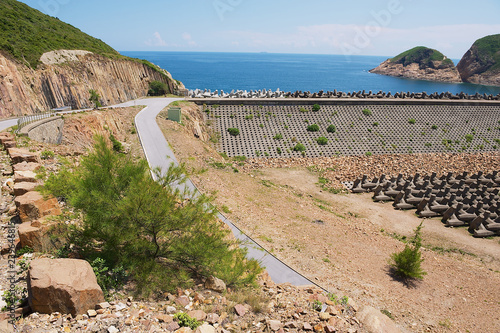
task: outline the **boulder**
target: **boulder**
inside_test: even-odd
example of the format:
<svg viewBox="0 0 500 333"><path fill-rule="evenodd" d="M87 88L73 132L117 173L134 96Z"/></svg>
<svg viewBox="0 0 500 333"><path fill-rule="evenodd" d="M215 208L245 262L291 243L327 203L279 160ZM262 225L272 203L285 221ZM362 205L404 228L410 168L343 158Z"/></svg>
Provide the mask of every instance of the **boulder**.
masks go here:
<svg viewBox="0 0 500 333"><path fill-rule="evenodd" d="M205 288L208 289L219 292L222 292L226 290L226 285L224 281L213 276L212 276L208 278L205 283Z"/></svg>
<svg viewBox="0 0 500 333"><path fill-rule="evenodd" d="M4 141L10 141L15 140L15 136L11 133L7 132L4 132L0 133L0 143L4 144Z"/></svg>
<svg viewBox="0 0 500 333"><path fill-rule="evenodd" d="M366 330L371 333L401 333L401 331L396 325L390 318L383 314L378 310L370 306L362 306L357 314L357 317L363 325Z"/></svg>
<svg viewBox="0 0 500 333"><path fill-rule="evenodd" d="M15 198L15 203L18 210L21 221L24 222L32 221L48 215L58 215L62 214L57 199L53 197L45 199L40 193L35 191L31 191L24 194Z"/></svg>
<svg viewBox="0 0 500 333"><path fill-rule="evenodd" d="M36 175L33 171L14 171L14 181L15 183L24 182L30 182L35 183L37 182Z"/></svg>
<svg viewBox="0 0 500 333"><path fill-rule="evenodd" d="M79 314L84 314L90 309L94 309L96 305L104 301L103 292L98 284L92 268L89 263L83 260L71 259L48 259L45 258L32 260L30 266L28 273L28 302L33 312L49 314L54 312L58 312L75 316Z"/></svg>
<svg viewBox="0 0 500 333"><path fill-rule="evenodd" d="M18 182L14 184L13 191L14 196L21 196L27 193L27 192L34 191L37 186L39 186L39 184L38 183L30 182Z"/></svg>
<svg viewBox="0 0 500 333"><path fill-rule="evenodd" d="M14 171L34 171L38 170L41 166L41 164L40 163L32 162L23 162L15 164L13 166Z"/></svg>
<svg viewBox="0 0 500 333"><path fill-rule="evenodd" d="M34 153L29 151L29 150L21 148L10 148L6 150L8 151L8 153L11 158L12 162L12 164L15 164L25 162L31 162L38 163L40 162L40 158L38 153Z"/></svg>
<svg viewBox="0 0 500 333"><path fill-rule="evenodd" d="M18 231L21 247L29 246L37 252L42 251L42 233L40 228L32 226L30 222L26 222L19 225Z"/></svg>

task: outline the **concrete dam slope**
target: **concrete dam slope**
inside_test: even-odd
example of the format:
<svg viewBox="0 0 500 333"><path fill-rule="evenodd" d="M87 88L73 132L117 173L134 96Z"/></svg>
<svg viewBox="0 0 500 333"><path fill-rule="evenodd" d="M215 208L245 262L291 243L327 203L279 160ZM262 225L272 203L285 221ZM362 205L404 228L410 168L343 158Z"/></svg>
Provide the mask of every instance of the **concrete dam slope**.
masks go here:
<svg viewBox="0 0 500 333"><path fill-rule="evenodd" d="M230 156L245 156L249 158L282 157L312 157L342 155L349 156L353 155L431 153L474 153L490 151L500 151L500 103L495 101L484 101L378 100L347 100L257 99L202 99L194 101L200 105L213 129L220 133L218 149ZM235 136L228 132L228 128L238 128L239 134ZM297 144L302 144L305 149L297 149ZM314 103L320 106L319 110L315 111Z"/></svg>

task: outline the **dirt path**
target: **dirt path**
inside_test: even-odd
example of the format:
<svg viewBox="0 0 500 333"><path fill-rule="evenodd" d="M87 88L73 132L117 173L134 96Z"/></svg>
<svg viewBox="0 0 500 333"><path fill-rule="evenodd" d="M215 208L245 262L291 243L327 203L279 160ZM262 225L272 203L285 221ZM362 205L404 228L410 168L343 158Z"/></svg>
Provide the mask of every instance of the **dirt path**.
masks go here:
<svg viewBox="0 0 500 333"><path fill-rule="evenodd" d="M412 289L389 276L387 262L392 252L404 249L404 244L398 238L411 235L421 220L411 212L394 211L390 204L373 203L368 195L336 195L322 191L318 185L318 175L304 168L255 170L247 173L241 172L238 162L225 160L205 143L193 137L192 133L182 126L160 119L159 122L178 159L197 169L208 169L192 179L203 192L216 194L218 207L245 232L278 257L308 277L340 297L346 295L361 304L367 304L389 312L400 327L408 332L500 332L500 320L497 315L500 311L500 245L498 239L474 239L463 229L447 229L437 220L426 220L424 230L423 268L428 275Z"/></svg>

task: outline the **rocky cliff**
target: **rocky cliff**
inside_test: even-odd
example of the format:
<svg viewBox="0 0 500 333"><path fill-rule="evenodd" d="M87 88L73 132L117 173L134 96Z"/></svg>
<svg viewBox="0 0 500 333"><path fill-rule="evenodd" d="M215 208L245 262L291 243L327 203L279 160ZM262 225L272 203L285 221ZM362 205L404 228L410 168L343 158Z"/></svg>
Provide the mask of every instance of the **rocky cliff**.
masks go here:
<svg viewBox="0 0 500 333"><path fill-rule="evenodd" d="M74 109L91 107L89 100L89 90L94 88L100 96L102 105L110 105L145 96L150 82L156 80L167 84L171 93L183 87L181 83L172 79L168 72L148 63L123 57L111 58L85 51L58 51L45 54L40 58L42 62L35 70L14 59L8 54L0 54L0 118L30 114L64 106L70 106Z"/></svg>
<svg viewBox="0 0 500 333"><path fill-rule="evenodd" d="M487 36L476 41L466 53L458 64L457 68L463 81L466 82L478 84L500 86L500 34L497 35Z"/></svg>
<svg viewBox="0 0 500 333"><path fill-rule="evenodd" d="M447 58L438 51L424 47L417 47L407 51L395 57L387 60L374 69L370 70L371 73L422 80L446 82L462 82L459 73L451 60Z"/></svg>

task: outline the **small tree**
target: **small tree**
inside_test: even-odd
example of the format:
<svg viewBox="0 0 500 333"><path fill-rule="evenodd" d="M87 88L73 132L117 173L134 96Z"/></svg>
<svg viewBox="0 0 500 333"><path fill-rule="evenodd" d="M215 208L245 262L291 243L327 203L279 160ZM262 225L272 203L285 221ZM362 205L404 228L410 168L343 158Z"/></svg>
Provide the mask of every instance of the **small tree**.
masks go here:
<svg viewBox="0 0 500 333"><path fill-rule="evenodd" d="M157 96L166 95L168 92L168 87L164 82L158 81L151 81L149 84L148 96L149 95L153 96Z"/></svg>
<svg viewBox="0 0 500 333"><path fill-rule="evenodd" d="M336 132L336 128L335 125L332 124L327 127L327 132L330 133L334 133Z"/></svg>
<svg viewBox="0 0 500 333"><path fill-rule="evenodd" d="M307 128L307 131L311 132L315 132L319 131L320 127L319 129L319 125L315 124L311 124L313 125L309 125Z"/></svg>
<svg viewBox="0 0 500 333"><path fill-rule="evenodd" d="M423 226L423 222L421 222L419 226L415 229L415 236L410 242L406 244L404 249L400 252L393 253L389 262L393 274L398 277L403 279L406 283L412 280L421 280L427 273L421 269L421 264L424 260L421 256L420 250L422 241L421 234L421 230Z"/></svg>
<svg viewBox="0 0 500 333"><path fill-rule="evenodd" d="M95 108L96 109L102 106L102 105L100 102L100 98L101 98L99 94L93 89L89 90L90 95L89 100L89 101L93 103Z"/></svg>
<svg viewBox="0 0 500 333"><path fill-rule="evenodd" d="M314 104L312 108L312 111L316 112L320 110L321 108L321 106L317 104Z"/></svg>
<svg viewBox="0 0 500 333"><path fill-rule="evenodd" d="M239 129L237 128L228 128L228 130L226 131L228 131L230 135L234 136L238 136L240 133Z"/></svg>

